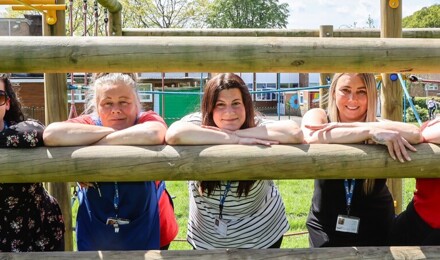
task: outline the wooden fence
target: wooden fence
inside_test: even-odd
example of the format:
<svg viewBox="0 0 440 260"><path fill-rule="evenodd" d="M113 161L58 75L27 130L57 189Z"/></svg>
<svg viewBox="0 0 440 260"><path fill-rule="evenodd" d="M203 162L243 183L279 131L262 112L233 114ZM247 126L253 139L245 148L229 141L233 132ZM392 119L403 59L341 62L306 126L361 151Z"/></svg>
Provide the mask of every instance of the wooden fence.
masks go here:
<svg viewBox="0 0 440 260"><path fill-rule="evenodd" d="M173 180L222 180L283 179L304 179L367 178L412 177L430 178L437 177L440 170L438 159L440 155L440 147L434 144L420 144L416 146L418 151L410 154L412 162L401 163L390 158L386 147L382 145L359 145L314 144L310 145L275 145L270 147L237 145L191 146L99 146L77 147L46 147L31 149L11 149L0 154L0 181L13 183L22 182L118 181Z"/></svg>
<svg viewBox="0 0 440 260"><path fill-rule="evenodd" d="M430 33L412 32L412 36L403 32L405 39L389 38L308 38L306 33L293 38L288 35L270 35L259 37L234 36L214 37L193 36L131 37L92 38L62 37L0 37L0 72L66 73L86 71L91 72L197 72L201 71L220 72L320 72L436 73L440 72L440 42L438 29ZM5 182L62 181L123 181L168 179L177 180L200 179L208 180L223 179L282 179L333 178L435 177L439 171L438 161L440 149L437 145L423 144L416 146L419 152L410 154L414 160L402 164L390 158L385 147L372 145L279 145L271 147L230 145L208 146L160 146L146 147L126 146L45 148L12 150L0 154L0 181ZM81 259L118 259L122 258L189 259L211 258L226 259L254 258L258 259L277 258L283 259L300 258L319 259L338 258L342 259L377 258L439 258L439 247L370 247L366 248L349 248L258 250L171 251L105 252L62 252L18 254L0 253L0 259L70 258ZM120 25L120 8L116 0L98 0L112 5L110 21L112 35L123 35ZM65 103L49 98L49 104L54 104L55 111L49 111L48 116L56 113ZM53 87L49 83L48 94L57 95ZM377 32L369 32L370 36L354 35L358 37L377 37ZM59 93L65 93L65 88L59 86ZM412 39L412 37L435 38L431 39ZM332 36L338 37L337 29Z"/></svg>
<svg viewBox="0 0 440 260"><path fill-rule="evenodd" d="M440 39L358 38L250 37L224 37L220 39L215 37L97 37L55 37L0 37L0 46L1 56L0 71L5 72L63 73L84 71L93 72L161 72L198 72L202 71L223 72L360 72L394 73L399 72L422 73L435 73L440 71Z"/></svg>
<svg viewBox="0 0 440 260"><path fill-rule="evenodd" d="M143 259L196 260L214 259L218 260L249 259L261 260L274 259L284 260L299 259L343 259L347 260L354 259L439 259L439 247L432 246L430 247L362 247L299 249L278 249L262 250L252 249L242 250L238 249L181 251L177 250L163 251L152 250L150 251L119 251L65 252L36 252L23 254L5 253L0 253L0 259L32 260L37 259L52 259L81 260L85 259L108 260L130 259L131 260Z"/></svg>

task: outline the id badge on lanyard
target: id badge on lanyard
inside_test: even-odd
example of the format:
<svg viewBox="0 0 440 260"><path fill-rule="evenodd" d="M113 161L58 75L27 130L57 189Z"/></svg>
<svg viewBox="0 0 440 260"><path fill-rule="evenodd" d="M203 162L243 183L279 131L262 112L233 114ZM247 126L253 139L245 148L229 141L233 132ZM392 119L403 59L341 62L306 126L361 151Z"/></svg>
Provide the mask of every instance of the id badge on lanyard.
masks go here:
<svg viewBox="0 0 440 260"><path fill-rule="evenodd" d="M360 218L352 216L350 216L350 208L353 196L354 189L355 185L355 179L352 179L350 183L350 187L349 187L347 178L346 180L345 178L344 183L346 197L347 215L338 215L336 222L336 231L343 232L352 233L357 234L359 228Z"/></svg>
<svg viewBox="0 0 440 260"><path fill-rule="evenodd" d="M228 193L231 187L231 185L230 181L228 181L224 192L223 194L224 195L220 197L219 212L219 216L214 219L214 225L217 232L221 237L226 237L227 235L227 224L223 219L222 212L223 214L223 207Z"/></svg>

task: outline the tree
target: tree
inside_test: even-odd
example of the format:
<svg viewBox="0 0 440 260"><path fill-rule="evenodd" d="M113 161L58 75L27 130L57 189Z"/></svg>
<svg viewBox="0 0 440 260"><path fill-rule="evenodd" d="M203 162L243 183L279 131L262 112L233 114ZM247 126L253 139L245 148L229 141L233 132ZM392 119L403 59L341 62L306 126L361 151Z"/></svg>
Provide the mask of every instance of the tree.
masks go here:
<svg viewBox="0 0 440 260"><path fill-rule="evenodd" d="M123 6L123 27L142 28L156 27L157 28L173 28L196 27L203 27L205 18L204 15L208 6L208 0L122 0L120 1Z"/></svg>
<svg viewBox="0 0 440 260"><path fill-rule="evenodd" d="M436 4L429 7L425 7L409 16L403 18L402 23L403 28L440 28L440 4Z"/></svg>
<svg viewBox="0 0 440 260"><path fill-rule="evenodd" d="M161 28L204 27L209 0L119 0L122 6L122 26L125 28L148 28L152 27ZM99 5L96 0L76 0L71 2L66 0L68 9L66 11L66 34L70 36L70 28L72 27L73 35L78 36L86 35L91 36L96 34L96 29L99 36L106 35L106 23L107 19L106 10L103 6ZM23 17L23 14L39 14L38 12L32 11L21 12L12 10L11 8L7 8L6 13L4 13L5 17L14 18ZM69 16L70 10L70 3L73 3L72 14L72 26ZM88 28L84 29L85 25Z"/></svg>
<svg viewBox="0 0 440 260"><path fill-rule="evenodd" d="M286 28L288 22L289 12L287 3L279 4L279 0L214 0L210 6L206 21L209 27L216 28Z"/></svg>

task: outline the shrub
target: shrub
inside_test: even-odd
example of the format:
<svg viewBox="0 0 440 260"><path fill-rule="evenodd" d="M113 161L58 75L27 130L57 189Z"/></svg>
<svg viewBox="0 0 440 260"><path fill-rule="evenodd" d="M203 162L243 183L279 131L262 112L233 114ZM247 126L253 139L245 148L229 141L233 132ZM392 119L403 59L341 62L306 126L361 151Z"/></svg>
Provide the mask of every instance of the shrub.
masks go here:
<svg viewBox="0 0 440 260"><path fill-rule="evenodd" d="M418 105L415 105L416 110L418 113L422 121L427 121L429 116L428 115L428 110L427 108L422 108ZM406 121L409 122L417 122L413 111L411 107L408 107L406 111ZM426 103L425 106L426 107Z"/></svg>

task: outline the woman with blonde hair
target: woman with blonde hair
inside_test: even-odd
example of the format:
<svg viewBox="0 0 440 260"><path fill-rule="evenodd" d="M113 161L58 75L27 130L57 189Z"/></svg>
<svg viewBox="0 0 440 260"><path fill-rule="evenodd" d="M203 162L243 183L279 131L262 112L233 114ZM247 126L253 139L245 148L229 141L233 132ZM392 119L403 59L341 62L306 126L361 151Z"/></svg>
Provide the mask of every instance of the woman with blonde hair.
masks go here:
<svg viewBox="0 0 440 260"><path fill-rule="evenodd" d="M377 96L376 83L374 75L369 73L337 73L334 77L329 90L329 104L327 112L322 109L312 109L305 114L302 121L302 127L305 143L333 143L375 143L385 145L392 159L403 162L411 160L407 150L416 151L412 144L420 143L420 133L418 128L414 125L391 121L381 121L376 118ZM310 245L314 247L335 246L378 246L387 244L387 234L394 216L393 199L386 185L386 179L355 179L356 175L349 179L329 180L315 180L315 188L310 211L307 221Z"/></svg>
<svg viewBox="0 0 440 260"><path fill-rule="evenodd" d="M104 182L82 183L78 195L80 203L77 215L77 222L76 229L78 250L82 251L93 250L137 250L158 249L162 247L166 247L177 234L177 225L171 204L163 182L145 181L143 182ZM50 124L46 129L43 136L45 144L49 146L106 145L158 145L163 144L167 127L163 119L153 111L143 111L137 90L135 75L123 73L102 73L96 75L85 114L69 120Z"/></svg>

